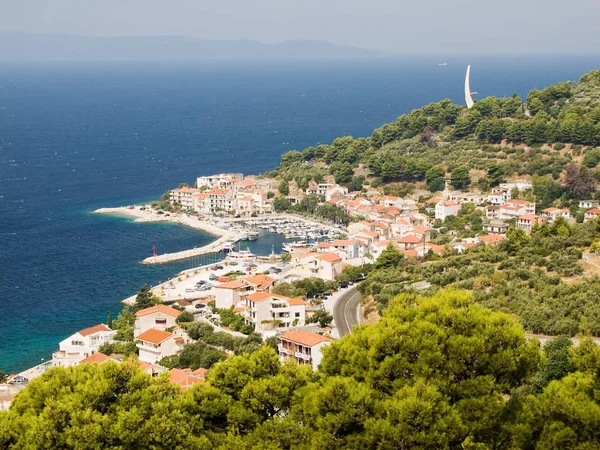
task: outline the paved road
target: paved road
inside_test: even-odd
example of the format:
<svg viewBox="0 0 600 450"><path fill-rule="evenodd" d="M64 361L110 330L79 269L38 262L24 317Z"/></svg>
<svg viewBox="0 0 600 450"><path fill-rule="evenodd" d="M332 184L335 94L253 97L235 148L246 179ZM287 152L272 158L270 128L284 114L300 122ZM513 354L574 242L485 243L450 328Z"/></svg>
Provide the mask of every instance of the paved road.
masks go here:
<svg viewBox="0 0 600 450"><path fill-rule="evenodd" d="M361 295L354 285L341 295L337 301L333 309L333 315L338 331L340 338L352 331L352 327L362 321L360 314L360 305Z"/></svg>

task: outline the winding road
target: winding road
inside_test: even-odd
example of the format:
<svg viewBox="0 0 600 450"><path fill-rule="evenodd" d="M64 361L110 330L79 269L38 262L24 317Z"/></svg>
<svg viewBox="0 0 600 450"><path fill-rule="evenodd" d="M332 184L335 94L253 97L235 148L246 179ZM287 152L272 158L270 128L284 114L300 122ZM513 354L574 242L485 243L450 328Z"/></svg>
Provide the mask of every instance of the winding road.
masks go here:
<svg viewBox="0 0 600 450"><path fill-rule="evenodd" d="M362 319L360 315L360 305L361 295L355 286L353 286L342 294L336 302L333 308L333 315L340 338L352 331L352 327L362 322Z"/></svg>

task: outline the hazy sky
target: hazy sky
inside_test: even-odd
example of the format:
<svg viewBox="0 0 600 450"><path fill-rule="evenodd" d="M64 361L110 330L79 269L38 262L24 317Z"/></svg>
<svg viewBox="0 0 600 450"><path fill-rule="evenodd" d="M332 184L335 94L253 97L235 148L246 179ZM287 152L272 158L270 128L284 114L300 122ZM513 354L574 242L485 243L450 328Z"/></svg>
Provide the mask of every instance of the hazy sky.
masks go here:
<svg viewBox="0 0 600 450"><path fill-rule="evenodd" d="M208 39L251 39L269 43L289 39L316 39L342 44L394 52L462 53L583 52L598 52L600 48L600 0L308 0L0 0L0 30L95 35L185 35Z"/></svg>

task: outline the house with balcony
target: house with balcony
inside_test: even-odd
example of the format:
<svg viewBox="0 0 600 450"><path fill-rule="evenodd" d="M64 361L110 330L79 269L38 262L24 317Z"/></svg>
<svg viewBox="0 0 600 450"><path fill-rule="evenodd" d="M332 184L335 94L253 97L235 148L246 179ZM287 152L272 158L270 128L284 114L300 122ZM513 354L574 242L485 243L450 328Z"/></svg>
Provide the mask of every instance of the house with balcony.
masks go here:
<svg viewBox="0 0 600 450"><path fill-rule="evenodd" d="M97 352L99 348L102 344L111 342L116 332L112 330L102 323L97 325L80 331L76 333L60 342L58 352L54 352L52 356L52 366L58 366L67 367L79 364L81 361Z"/></svg>
<svg viewBox="0 0 600 450"><path fill-rule="evenodd" d="M549 223L554 222L559 216L569 221L573 219L569 209L562 209L551 207L542 210L541 215L547 218Z"/></svg>
<svg viewBox="0 0 600 450"><path fill-rule="evenodd" d="M594 208L589 210L584 213L584 221L594 220L595 219L599 217L600 217L600 208Z"/></svg>
<svg viewBox="0 0 600 450"><path fill-rule="evenodd" d="M198 190L190 187L183 187L170 191L170 199L171 203L180 205L182 209L190 210L194 209L194 195L198 193Z"/></svg>
<svg viewBox="0 0 600 450"><path fill-rule="evenodd" d="M230 187L234 184L235 180L239 180L244 178L243 173L224 173L220 174L216 174L208 176L203 176L197 177L196 184L197 188L205 187L210 188L226 188Z"/></svg>
<svg viewBox="0 0 600 450"><path fill-rule="evenodd" d="M244 282L251 286L251 292L271 292L276 282L275 279L263 274L255 274L257 275L250 276L243 278Z"/></svg>
<svg viewBox="0 0 600 450"><path fill-rule="evenodd" d="M235 280L227 282L214 286L215 292L215 304L217 308L229 308L236 305L241 301L242 297L248 293L252 292L253 288L252 285L242 280Z"/></svg>
<svg viewBox="0 0 600 450"><path fill-rule="evenodd" d="M245 297L241 305L242 309L240 313L244 319L245 323L253 326L256 332L262 333L279 328L288 328L294 326L304 326L306 318L306 311L307 303L300 298L292 298L267 292L256 292Z"/></svg>
<svg viewBox="0 0 600 450"><path fill-rule="evenodd" d="M135 314L134 337L150 329L155 329L164 331L169 328L173 327L177 325L176 320L180 313L180 311L174 308L160 304L136 312Z"/></svg>
<svg viewBox="0 0 600 450"><path fill-rule="evenodd" d="M294 359L299 364L307 364L312 366L313 370L317 370L323 358L322 349L328 345L334 340L321 334L300 330L290 330L278 336L278 350L281 362L287 359Z"/></svg>
<svg viewBox="0 0 600 450"><path fill-rule="evenodd" d="M512 199L514 200L510 200L499 208L497 212L496 218L502 220L518 219L520 216L528 214L531 215L535 215L535 203L517 199Z"/></svg>
<svg viewBox="0 0 600 450"><path fill-rule="evenodd" d="M206 192L208 195L208 201L209 211L211 214L215 214L219 212L229 212L234 210L235 198L233 195L233 190L229 189L212 189Z"/></svg>
<svg viewBox="0 0 600 450"><path fill-rule="evenodd" d="M545 217L534 214L524 214L518 218L515 224L516 228L522 229L528 234L530 234L532 229L534 225L541 224L548 221Z"/></svg>
<svg viewBox="0 0 600 450"><path fill-rule="evenodd" d="M334 280L341 274L343 269L342 264L342 258L338 255L332 252L324 253L314 256L313 263L309 268L312 275L325 280Z"/></svg>
<svg viewBox="0 0 600 450"><path fill-rule="evenodd" d="M357 240L348 239L344 240L334 240L331 244L330 248L330 252L337 250L342 251L345 255L345 259L351 259L355 258L360 257L359 250L360 250L359 241Z"/></svg>
<svg viewBox="0 0 600 450"><path fill-rule="evenodd" d="M175 354L182 349L185 343L185 339L172 333L158 329L152 328L136 336L136 346L139 352L139 360L147 363L154 364L166 356L170 356Z"/></svg>
<svg viewBox="0 0 600 450"><path fill-rule="evenodd" d="M500 220L491 220L483 224L483 229L487 234L505 235L510 225Z"/></svg>

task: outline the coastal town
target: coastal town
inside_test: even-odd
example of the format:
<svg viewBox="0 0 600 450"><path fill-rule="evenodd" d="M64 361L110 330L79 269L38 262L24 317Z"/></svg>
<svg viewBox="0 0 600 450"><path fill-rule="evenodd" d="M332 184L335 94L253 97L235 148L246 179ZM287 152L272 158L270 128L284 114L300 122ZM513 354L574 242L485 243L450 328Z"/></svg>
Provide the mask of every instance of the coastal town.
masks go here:
<svg viewBox="0 0 600 450"><path fill-rule="evenodd" d="M392 196L372 187L352 192L334 182L312 183L303 191L295 187L285 196L278 190L279 180L234 173L198 177L196 187L182 186L168 192L168 203L101 209L98 213L123 214L135 217L137 221L169 221L196 228L215 235L217 239L207 246L174 254L155 255L142 262L149 264L159 264L209 253L223 255L219 263L192 268L153 288L151 293L160 303L136 311L133 332L138 364L143 371L153 376L169 371L169 379L184 390L206 379L207 368L166 368L159 362L176 354L194 341L185 330L190 324L180 320L183 313L194 322L205 323L233 336L245 338L248 332L275 339L281 361L291 358L300 364L309 364L316 370L322 358L322 348L341 336L334 314L337 302L354 289L353 281L343 276L345 269L373 263L391 245L406 257L416 259L453 252L461 253L476 245L495 245L504 240L508 229L513 227L529 234L534 226L561 218L569 222L576 221L569 210L550 207L537 212L535 203L524 199L533 187L530 182L519 180L502 182L488 193L450 190L450 180L446 181L444 190L433 195ZM76 332L59 343L59 348L47 362L16 375L11 375L0 387L0 409L7 410L16 393L48 368L123 361L124 355L101 353L101 347L114 342L117 331L102 323ZM293 204L309 198L342 209L349 219L346 224L326 222L319 218L278 212L277 200L283 198ZM279 254L259 255L235 247L240 241L260 239L258 230L283 234L289 239ZM328 290L308 296L293 297L278 294L275 287L307 279L323 280ZM246 334L221 325L220 311L230 310L241 318ZM583 200L578 203L585 221L600 218L600 203L596 200ZM455 228L452 222L466 212L472 220ZM125 307L135 307L136 295L123 300ZM319 315L330 317L319 326L314 318ZM364 320L364 312L358 311L355 323Z"/></svg>

